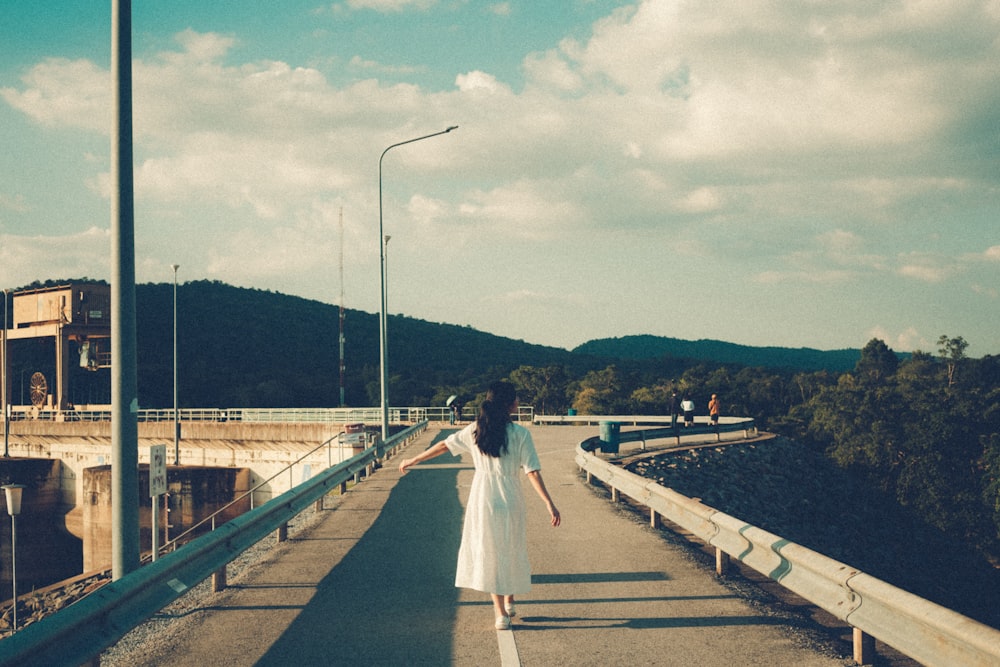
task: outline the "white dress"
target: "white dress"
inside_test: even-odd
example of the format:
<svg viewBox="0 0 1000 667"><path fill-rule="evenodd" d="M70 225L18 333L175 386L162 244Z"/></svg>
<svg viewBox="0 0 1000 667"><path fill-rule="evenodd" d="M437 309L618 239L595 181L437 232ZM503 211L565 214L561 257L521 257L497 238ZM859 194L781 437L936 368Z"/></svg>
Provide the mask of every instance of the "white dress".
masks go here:
<svg viewBox="0 0 1000 667"><path fill-rule="evenodd" d="M507 452L497 459L483 454L474 442L475 422L444 440L452 455L471 454L475 470L465 514L455 581L455 586L494 594L511 595L526 593L530 589L531 577L527 549L526 512L525 500L518 472L519 467L527 473L541 468L530 432L522 426L512 423L507 426Z"/></svg>

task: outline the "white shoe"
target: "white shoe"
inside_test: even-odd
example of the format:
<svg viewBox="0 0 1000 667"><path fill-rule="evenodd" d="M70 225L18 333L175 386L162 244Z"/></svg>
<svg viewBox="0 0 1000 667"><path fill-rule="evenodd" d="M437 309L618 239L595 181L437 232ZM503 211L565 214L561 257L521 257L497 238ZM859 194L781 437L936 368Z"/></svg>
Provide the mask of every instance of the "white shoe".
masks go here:
<svg viewBox="0 0 1000 667"><path fill-rule="evenodd" d="M505 611L507 612L508 616L512 618L516 616L516 608L514 602L509 604L505 604Z"/></svg>
<svg viewBox="0 0 1000 667"><path fill-rule="evenodd" d="M509 616L497 616L495 623L495 630L510 630L511 626L511 620Z"/></svg>

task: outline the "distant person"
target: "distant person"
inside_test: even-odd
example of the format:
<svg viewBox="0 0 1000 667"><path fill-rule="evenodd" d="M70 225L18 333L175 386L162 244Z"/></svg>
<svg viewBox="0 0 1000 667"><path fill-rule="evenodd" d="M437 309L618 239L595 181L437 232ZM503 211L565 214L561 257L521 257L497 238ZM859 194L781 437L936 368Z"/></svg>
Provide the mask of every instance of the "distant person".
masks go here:
<svg viewBox="0 0 1000 667"><path fill-rule="evenodd" d="M681 403L681 407L684 417L684 426L687 427L693 426L695 405L694 403L686 393Z"/></svg>
<svg viewBox="0 0 1000 667"><path fill-rule="evenodd" d="M711 423L714 427L718 427L720 404L716 394L712 394L708 407Z"/></svg>
<svg viewBox="0 0 1000 667"><path fill-rule="evenodd" d="M676 391L673 391L671 395L669 407L671 419L671 428L676 429L679 412L679 400Z"/></svg>
<svg viewBox="0 0 1000 667"><path fill-rule="evenodd" d="M398 469L404 474L415 465L445 453L470 454L475 469L464 519L454 586L489 593L494 605L496 630L508 630L515 615L514 596L530 591L531 576L527 549L526 506L518 473L521 468L548 509L551 526L560 526L561 518L543 482L539 461L530 432L522 426L512 422L510 416L518 407L514 386L506 382L495 382L490 386L477 418L474 422L414 457L402 460Z"/></svg>

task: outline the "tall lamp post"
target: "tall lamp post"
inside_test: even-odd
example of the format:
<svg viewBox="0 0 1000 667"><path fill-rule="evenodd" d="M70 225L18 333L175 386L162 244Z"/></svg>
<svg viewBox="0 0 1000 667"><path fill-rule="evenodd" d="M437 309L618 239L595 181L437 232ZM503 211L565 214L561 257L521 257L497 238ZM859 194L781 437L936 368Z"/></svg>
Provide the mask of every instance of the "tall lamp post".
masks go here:
<svg viewBox="0 0 1000 667"><path fill-rule="evenodd" d="M21 504L22 492L25 486L20 484L10 484L2 487L5 491L7 510L11 518L11 562L13 614L12 618L13 626L13 632L16 632L18 624L17 617L17 587L16 564L16 518L21 510Z"/></svg>
<svg viewBox="0 0 1000 667"><path fill-rule="evenodd" d="M174 465L179 466L179 451L180 429L178 409L178 379L177 326L177 272L179 268L179 264L172 264L171 267L173 271L173 410L174 432Z"/></svg>
<svg viewBox="0 0 1000 667"><path fill-rule="evenodd" d="M379 229L381 302L380 307L380 368L381 420L382 440L387 440L389 436L388 402L387 335L386 322L387 318L386 281L386 244L382 242L384 237L383 228L382 166L383 159L388 151L394 148L451 132L459 126L451 126L444 130L423 136L396 143L389 146L383 151L379 159Z"/></svg>

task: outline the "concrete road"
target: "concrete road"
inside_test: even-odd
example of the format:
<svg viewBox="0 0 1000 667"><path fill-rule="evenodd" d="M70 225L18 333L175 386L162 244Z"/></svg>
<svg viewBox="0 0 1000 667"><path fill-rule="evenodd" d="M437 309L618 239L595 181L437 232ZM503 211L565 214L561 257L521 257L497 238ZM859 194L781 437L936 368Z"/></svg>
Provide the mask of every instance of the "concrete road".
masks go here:
<svg viewBox="0 0 1000 667"><path fill-rule="evenodd" d="M471 464L449 456L439 457L400 478L394 461L329 505L311 526L274 549L263 564L230 581L231 587L174 624L141 665L469 665L675 665L712 667L793 665L824 667L853 664L813 647L805 634L781 617L752 606L717 581L710 570L587 487L573 462L575 444L596 433L595 427L551 426L532 428L548 488L563 516L563 526L551 528L545 508L525 480L529 506L529 537L533 576L533 592L519 600L513 631L495 632L488 595L453 588L453 579L464 503L472 476ZM410 456L451 432L432 429L403 453Z"/></svg>

